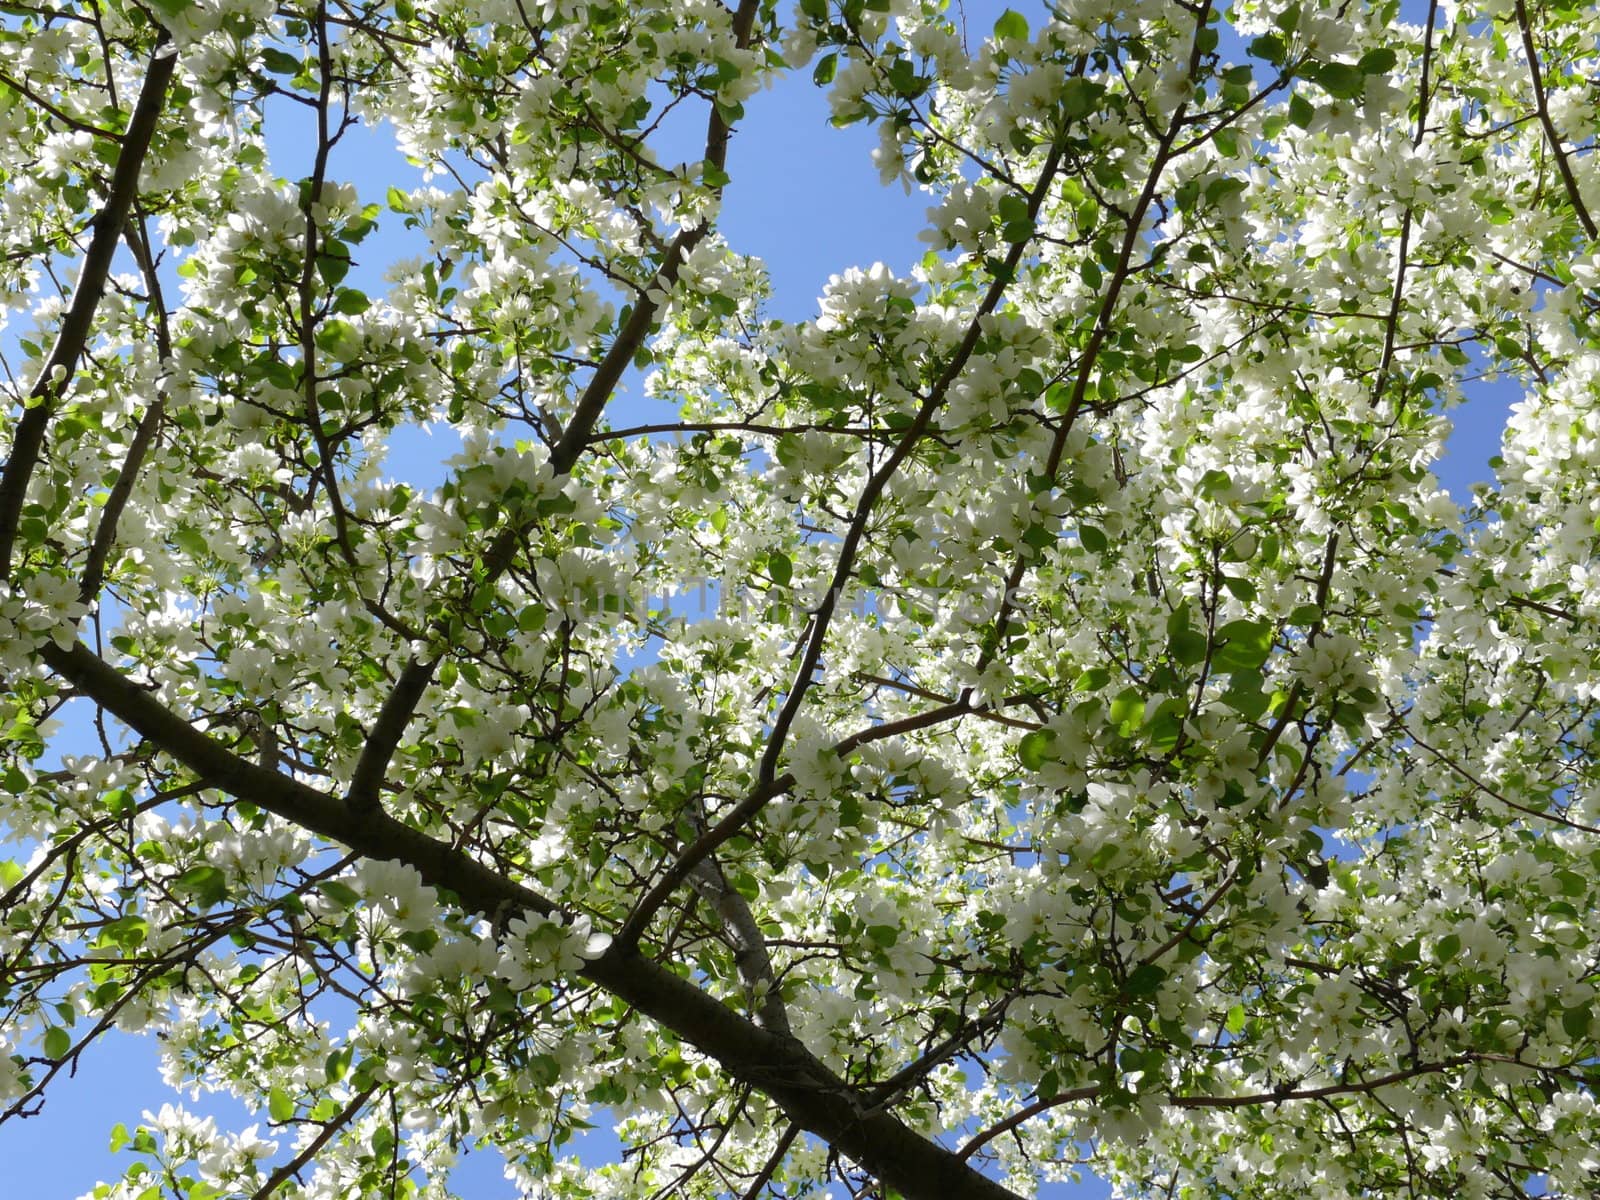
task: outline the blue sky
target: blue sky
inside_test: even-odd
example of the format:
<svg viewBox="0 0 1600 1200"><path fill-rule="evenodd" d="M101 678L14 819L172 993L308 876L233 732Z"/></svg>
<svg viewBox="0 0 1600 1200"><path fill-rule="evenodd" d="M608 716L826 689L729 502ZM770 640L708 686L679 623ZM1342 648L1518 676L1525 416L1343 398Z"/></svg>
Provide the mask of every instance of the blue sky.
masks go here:
<svg viewBox="0 0 1600 1200"><path fill-rule="evenodd" d="M809 72L802 72L748 102L746 128L782 133L733 139L722 229L733 247L766 259L774 284L773 315L793 319L809 316L830 273L880 260L904 272L926 249L916 236L924 224L925 198L880 185L870 155L877 135L860 125L839 131L829 126L826 100L809 85ZM160 1083L154 1044L118 1036L90 1055L76 1078L59 1081L42 1116L0 1126L0 1162L6 1166L0 1193L46 1200L67 1200L87 1192L97 1181L116 1178L127 1160L106 1150L108 1132L115 1121L137 1124L141 1110L177 1099ZM1487 461L1496 451L1507 405L1516 395L1508 385L1479 384L1457 414L1448 457L1436 472L1458 498L1465 498L1472 483L1490 478ZM381 133L357 133L336 160L336 173L360 181L376 200L404 168ZM471 1154L454 1178L465 1200L513 1200L516 1191L501 1177L498 1155ZM428 485L440 478L438 459L454 447L413 432L395 452L394 473ZM236 1104L206 1098L191 1106L235 1127L259 1120ZM1061 1184L1040 1189L1040 1200L1087 1200L1109 1194L1097 1181L1075 1189ZM365 246L373 291L381 261L409 251L379 235ZM1000 5L967 2L972 28L987 29ZM585 1158L615 1153L608 1134L586 1138ZM275 173L293 177L299 169L288 151L274 159Z"/></svg>

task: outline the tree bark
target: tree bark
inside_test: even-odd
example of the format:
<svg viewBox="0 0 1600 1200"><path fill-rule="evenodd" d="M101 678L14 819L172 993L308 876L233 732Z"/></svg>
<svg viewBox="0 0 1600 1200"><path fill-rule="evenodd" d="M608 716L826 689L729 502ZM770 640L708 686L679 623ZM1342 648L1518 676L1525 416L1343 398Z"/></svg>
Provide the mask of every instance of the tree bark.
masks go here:
<svg viewBox="0 0 1600 1200"><path fill-rule="evenodd" d="M807 1050L797 1038L768 1031L621 941L583 967L580 974L718 1062L729 1075L771 1097L797 1125L818 1136L909 1200L1020 1200L1015 1194L968 1166L951 1151L912 1130L888 1112L876 1110L871 1094L846 1082ZM51 642L40 652L48 665L87 696L197 773L205 784L252 804L370 859L401 862L413 867L430 886L455 894L464 908L494 918L529 911L552 917L563 913L552 901L377 809L355 810L339 799L237 756L189 724L80 643L66 650Z"/></svg>

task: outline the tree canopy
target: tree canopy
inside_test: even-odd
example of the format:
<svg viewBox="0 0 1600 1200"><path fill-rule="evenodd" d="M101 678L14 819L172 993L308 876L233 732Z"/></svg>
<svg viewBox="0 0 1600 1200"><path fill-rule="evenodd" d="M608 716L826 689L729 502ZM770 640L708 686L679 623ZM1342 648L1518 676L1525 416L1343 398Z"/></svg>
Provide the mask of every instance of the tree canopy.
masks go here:
<svg viewBox="0 0 1600 1200"><path fill-rule="evenodd" d="M130 1165L104 1199L442 1197L463 1146L496 1146L526 1195L557 1197L1020 1197L1086 1166L1132 1197L1592 1197L1600 1186L1600 780L1594 755L1600 670L1600 264L1596 7L1574 1L1074 0L977 22L942 0L314 0L41 0L0 4L0 289L8 316L0 491L0 830L0 1120L27 1118L111 1030L157 1033L172 1076L259 1108L263 1126L233 1133L175 1105L114 1131ZM782 72L808 72L840 123L875 127L883 181L925 194L927 254L912 272L841 264L810 321L772 318L765 267L718 232L732 138L777 138L744 105ZM1432 476L1464 387L1489 374L1520 388L1491 486L1454 498ZM356 125L391 131L427 182L376 187L340 157ZM460 439L437 490L398 481L393 446L424 424ZM308 140L309 175L277 178L268 141L288 113ZM612 1123L626 1153L598 1167L570 1154L575 1134ZM352 284L396 230L422 250L387 264L383 294Z"/></svg>

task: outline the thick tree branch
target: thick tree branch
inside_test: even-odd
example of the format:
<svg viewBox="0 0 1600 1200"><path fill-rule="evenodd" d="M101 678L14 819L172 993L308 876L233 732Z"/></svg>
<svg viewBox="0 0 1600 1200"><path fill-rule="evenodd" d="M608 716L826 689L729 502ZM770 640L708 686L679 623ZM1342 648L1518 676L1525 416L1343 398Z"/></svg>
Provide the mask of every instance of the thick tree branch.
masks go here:
<svg viewBox="0 0 1600 1200"><path fill-rule="evenodd" d="M176 51L162 29L127 128L105 202L94 220L94 231L82 265L76 289L53 347L26 399L24 411L17 424L4 473L0 478L0 580L9 580L17 531L31 476L39 457L54 404L68 387L87 344L95 313L103 294L115 251L136 199L140 171L165 102L166 92L176 66Z"/></svg>
<svg viewBox="0 0 1600 1200"><path fill-rule="evenodd" d="M790 1024L771 963L766 941L744 897L733 889L714 859L708 859L697 864L690 876L691 882L722 923L733 950L735 965L763 1027L782 1034L790 1033Z"/></svg>
<svg viewBox="0 0 1600 1200"><path fill-rule="evenodd" d="M598 958L585 963L580 974L720 1063L731 1077L765 1092L795 1121L907 1196L959 1200L1016 1200L1011 1192L966 1166L951 1152L910 1130L891 1114L871 1111L871 1096L844 1081L793 1037L762 1028L677 974L641 955L632 945L617 940ZM466 910L491 916L529 911L557 919L566 916L556 904L455 849L379 811L357 812L343 801L240 758L163 706L151 694L79 643L66 650L48 641L39 653L49 667L133 729L192 769L210 786L259 807L369 859L400 862L413 867L427 884L454 895Z"/></svg>

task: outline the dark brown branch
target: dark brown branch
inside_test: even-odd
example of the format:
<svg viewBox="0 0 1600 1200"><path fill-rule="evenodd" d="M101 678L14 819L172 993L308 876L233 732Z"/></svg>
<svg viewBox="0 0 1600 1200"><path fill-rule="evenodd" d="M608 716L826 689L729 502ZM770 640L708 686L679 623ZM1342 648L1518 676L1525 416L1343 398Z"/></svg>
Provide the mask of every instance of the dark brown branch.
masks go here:
<svg viewBox="0 0 1600 1200"><path fill-rule="evenodd" d="M1233 871L1189 918L1183 926L1168 939L1140 960L1141 965L1152 964L1174 949L1193 933L1195 929L1206 916L1235 885L1239 877L1239 867Z"/></svg>
<svg viewBox="0 0 1600 1200"><path fill-rule="evenodd" d="M54 404L68 387L87 344L93 320L102 297L115 251L137 196L138 178L164 104L167 90L176 65L176 51L162 29L126 131L106 200L93 222L94 230L71 302L55 343L25 401L25 409L17 424L6 467L0 479L0 580L10 579L15 540L30 478L39 458Z"/></svg>
<svg viewBox="0 0 1600 1200"><path fill-rule="evenodd" d="M356 1094L344 1108L326 1123L321 1131L292 1159L276 1169L261 1187L253 1193L251 1200L266 1200L284 1183L307 1165L323 1147L345 1126L356 1117L377 1090L377 1085L371 1085Z"/></svg>
<svg viewBox="0 0 1600 1200"><path fill-rule="evenodd" d="M120 520L164 415L165 407L164 384L158 383L158 392L137 425L124 462L108 494L80 580L79 600L90 604L100 590L111 551L115 545ZM159 278L142 222L130 225L127 241L144 278L150 305L154 309L157 358L164 372L173 359L170 331Z"/></svg>
<svg viewBox="0 0 1600 1200"><path fill-rule="evenodd" d="M1600 835L1600 827L1590 826L1551 811L1538 809L1515 801L1500 791L1490 786L1449 756L1421 739L1408 725L1404 730L1413 743L1477 790L1509 808L1535 818L1547 820L1572 829L1591 834Z"/></svg>
<svg viewBox="0 0 1600 1200"><path fill-rule="evenodd" d="M813 617L810 636L784 702L769 733L758 770L756 791L773 782L787 736L813 682L838 601L854 570L855 559L872 514L883 491L921 439L978 345L984 319L997 308L1032 238L1031 233L1011 244L1003 266L994 276L961 341L926 397L914 420L885 462L872 474L859 497L849 527L841 543L832 580ZM1030 230L1052 185L1064 151L1065 129L1056 137L1026 206Z"/></svg>
<svg viewBox="0 0 1600 1200"><path fill-rule="evenodd" d="M1579 617L1568 610L1520 596L1512 595L1507 597L1506 603L1511 606L1536 611L1548 616L1563 620L1573 625L1578 625L1580 621Z"/></svg>
<svg viewBox="0 0 1600 1200"><path fill-rule="evenodd" d="M88 121L75 117L30 88L24 83L8 73L0 71L0 83L10 88L43 110L60 123L76 131L114 142L119 140L119 134Z"/></svg>
<svg viewBox="0 0 1600 1200"><path fill-rule="evenodd" d="M670 244L652 280L638 292L633 309L591 377L550 457L550 466L557 477L569 474L591 441L591 435L622 376L654 326L661 306L651 295L670 295L687 254L710 232L707 225L681 231ZM347 803L355 811L368 811L378 806L388 765L436 669L437 658L412 657L374 722L358 759L347 794ZM491 587L510 567L529 528L525 522L510 522L496 537L485 554L483 573L477 587ZM708 124L705 158L719 169L725 165L730 128L714 106ZM758 5L755 0L744 0L733 22L739 47L747 45Z"/></svg>
<svg viewBox="0 0 1600 1200"><path fill-rule="evenodd" d="M1055 1107L1078 1100L1092 1099L1098 1096L1101 1090L1100 1085L1091 1085L1040 1098L974 1136L958 1153L958 1157L965 1161L984 1145L998 1136Z"/></svg>
<svg viewBox="0 0 1600 1200"><path fill-rule="evenodd" d="M741 1200L756 1200L781 1165L795 1139L800 1131L800 1127L791 1123L786 1130L766 1162L742 1195Z"/></svg>
<svg viewBox="0 0 1600 1200"><path fill-rule="evenodd" d="M1188 102L1179 102L1158 145L1136 204L1127 217L1118 257L1096 316L1095 325L1079 361L1073 389L1041 473L1053 480L1058 473L1069 436L1086 401L1089 382L1111 330L1111 324L1122 290L1132 272L1132 257L1141 240L1141 226L1155 198L1163 171L1175 153L1175 141L1184 124ZM1008 574L993 628L993 634L979 654L974 674L981 675L1001 649L1015 609L1014 600L1028 566L1028 557L1019 553ZM1196 31L1187 68L1190 78L1197 76L1201 59L1200 33L1206 26L1212 0L1205 0L1196 16ZM970 698L970 687L963 698Z"/></svg>
<svg viewBox="0 0 1600 1200"><path fill-rule="evenodd" d="M1284 1102L1322 1099L1335 1096L1370 1093L1380 1088L1421 1076L1446 1072L1484 1057L1473 1053L1463 1053L1437 1063L1424 1064L1368 1079L1305 1089L1288 1088L1243 1096L1215 1097L1201 1096L1168 1098L1167 1103L1173 1107L1187 1109L1251 1107Z"/></svg>
<svg viewBox="0 0 1600 1200"><path fill-rule="evenodd" d="M1550 117L1540 64L1525 0L1515 0L1515 11L1528 64L1537 107L1537 115L1555 160L1570 202L1587 236L1592 240L1600 237L1600 232L1582 197L1559 133Z"/></svg>
<svg viewBox="0 0 1600 1200"><path fill-rule="evenodd" d="M1189 1109L1257 1107L1293 1101L1316 1100L1343 1095L1367 1094L1387 1086L1421 1076L1445 1072L1489 1056L1464 1053L1438 1063L1425 1064L1364 1080L1304 1089L1285 1088L1242 1096L1167 1096L1164 1102L1171 1108ZM1097 1098L1103 1089L1098 1085L1091 1085L1039 1098L977 1135L961 1149L958 1156L964 1161L994 1138L1053 1108L1072 1102Z"/></svg>
<svg viewBox="0 0 1600 1200"><path fill-rule="evenodd" d="M870 1097L838 1076L794 1038L765 1030L679 975L619 941L581 968L580 974L721 1064L730 1077L764 1092L796 1123L908 1196L961 1200L1018 1200L1013 1193L965 1165L956 1155L913 1131L889 1113L870 1111ZM342 800L241 758L188 723L80 643L66 650L48 641L39 653L49 667L134 730L186 764L213 787L259 807L371 860L401 862L415 869L426 884L455 897L463 909L495 918L531 911L560 920L566 916L555 903L461 852L379 811L355 812Z"/></svg>

